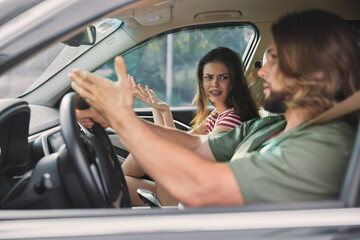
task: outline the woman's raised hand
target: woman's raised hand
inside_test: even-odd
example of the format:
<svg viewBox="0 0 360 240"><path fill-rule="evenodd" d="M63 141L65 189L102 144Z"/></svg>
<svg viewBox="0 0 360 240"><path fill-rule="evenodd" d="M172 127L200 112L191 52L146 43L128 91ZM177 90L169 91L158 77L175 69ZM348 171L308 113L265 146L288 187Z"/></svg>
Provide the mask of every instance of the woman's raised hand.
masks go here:
<svg viewBox="0 0 360 240"><path fill-rule="evenodd" d="M142 86L140 83L138 84L135 83L134 77L128 74L127 76L130 81L131 81L133 89L132 92L134 96L146 104L152 107L152 103L150 99L150 97L148 93Z"/></svg>
<svg viewBox="0 0 360 240"><path fill-rule="evenodd" d="M166 102L162 101L163 100L158 99L153 90L151 90L146 84L145 89L144 89L142 85L140 83L138 84L137 85L134 79L131 75L128 75L128 79L132 82L133 90L132 92L134 96L149 106L154 108L160 111L163 111L167 109L165 108L169 108Z"/></svg>

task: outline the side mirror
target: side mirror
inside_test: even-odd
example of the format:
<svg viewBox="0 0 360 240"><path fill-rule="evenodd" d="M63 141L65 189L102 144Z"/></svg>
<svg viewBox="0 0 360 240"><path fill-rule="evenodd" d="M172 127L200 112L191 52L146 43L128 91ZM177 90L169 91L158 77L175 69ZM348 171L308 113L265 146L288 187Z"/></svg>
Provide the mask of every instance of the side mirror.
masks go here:
<svg viewBox="0 0 360 240"><path fill-rule="evenodd" d="M77 47L81 45L94 45L96 41L96 28L93 26L89 26L83 31L74 36L66 41L63 41L63 43L70 46Z"/></svg>

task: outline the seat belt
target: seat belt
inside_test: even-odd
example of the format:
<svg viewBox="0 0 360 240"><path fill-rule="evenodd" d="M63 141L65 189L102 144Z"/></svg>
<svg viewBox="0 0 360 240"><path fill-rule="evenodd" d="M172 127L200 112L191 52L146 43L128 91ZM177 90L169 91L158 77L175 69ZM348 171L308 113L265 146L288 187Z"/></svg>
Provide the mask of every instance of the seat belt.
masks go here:
<svg viewBox="0 0 360 240"><path fill-rule="evenodd" d="M305 126L320 124L340 117L353 112L360 109L360 90L359 90L348 97L342 101L334 105L334 106L327 110L323 112L314 118L308 121L303 127L307 127Z"/></svg>

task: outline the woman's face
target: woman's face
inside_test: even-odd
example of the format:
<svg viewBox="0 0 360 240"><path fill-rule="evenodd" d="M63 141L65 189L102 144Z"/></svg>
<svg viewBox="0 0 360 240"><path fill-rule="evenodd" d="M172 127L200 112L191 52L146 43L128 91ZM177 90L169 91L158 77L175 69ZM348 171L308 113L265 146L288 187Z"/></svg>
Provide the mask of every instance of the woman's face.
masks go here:
<svg viewBox="0 0 360 240"><path fill-rule="evenodd" d="M228 68L223 63L215 62L211 62L204 65L203 72L203 88L206 98L214 104L216 108L221 107L227 108L225 102L227 98L228 93L230 84L230 77Z"/></svg>

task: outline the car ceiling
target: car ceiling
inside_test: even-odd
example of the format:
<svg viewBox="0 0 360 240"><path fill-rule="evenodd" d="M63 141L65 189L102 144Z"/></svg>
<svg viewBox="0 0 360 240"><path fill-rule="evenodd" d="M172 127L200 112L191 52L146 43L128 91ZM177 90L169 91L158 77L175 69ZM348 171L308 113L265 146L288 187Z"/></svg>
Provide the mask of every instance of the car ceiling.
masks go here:
<svg viewBox="0 0 360 240"><path fill-rule="evenodd" d="M27 55L31 54L53 41L57 40L62 37L71 35L70 30L77 31L85 25L99 18L105 14L122 20L125 24L125 30L136 42L140 42L158 33L174 28L211 22L238 21L246 21L261 25L261 22L271 22L287 12L313 8L319 8L331 11L351 20L359 19L360 0L291 0L272 0L270 5L270 0L222 0L219 7L219 0L144 0L140 1L122 0L106 0L101 2L94 0L83 1L79 0L61 0L61 7L57 7L56 10L47 12L37 23L17 30L15 36L2 31L3 26L0 27L0 56L0 64L11 62L2 66L0 72L24 58L18 54L28 51ZM152 27L146 26L153 15L165 13L169 8L169 21L157 25L155 20ZM39 2L38 6L55 2L34 0L24 5L20 12ZM12 10L10 15L5 14L4 22L13 17L17 10ZM49 33L45 37L39 38L45 32ZM74 10L82 13L74 15ZM41 25L40 20L48 22ZM53 29L59 30L56 34ZM37 28L43 31L39 33ZM33 52L28 49L35 49ZM188 6L191 1L191 7Z"/></svg>
<svg viewBox="0 0 360 240"><path fill-rule="evenodd" d="M190 1L184 0L155 0L151 1L144 1L134 4L134 8L129 6L130 10L122 11L114 16L123 21L128 32L135 40L139 42L156 33L160 33L169 29L185 26L211 22L244 21L255 23L268 22L272 22L281 16L289 12L318 8L334 12L347 19L352 20L359 19L360 1L356 0L290 0L229 0L222 0L219 7L219 0L197 0L191 1L191 7L188 6ZM157 10L171 8L171 21L150 27L146 26L143 19L144 15L151 16L151 11L155 13ZM236 12L240 13L238 16Z"/></svg>

